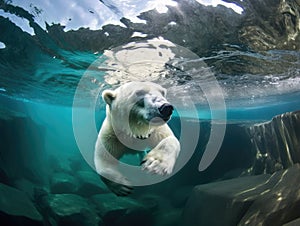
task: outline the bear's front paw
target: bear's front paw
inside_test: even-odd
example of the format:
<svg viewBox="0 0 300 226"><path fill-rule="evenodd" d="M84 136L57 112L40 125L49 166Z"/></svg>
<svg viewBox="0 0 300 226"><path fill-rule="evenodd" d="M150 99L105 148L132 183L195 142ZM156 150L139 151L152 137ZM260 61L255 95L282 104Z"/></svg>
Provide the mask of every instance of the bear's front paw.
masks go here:
<svg viewBox="0 0 300 226"><path fill-rule="evenodd" d="M111 191L118 196L127 196L132 193L133 187L132 187L128 185L120 184L107 179L103 177L101 177L102 180L106 185L110 191ZM128 184L128 182L125 183Z"/></svg>
<svg viewBox="0 0 300 226"><path fill-rule="evenodd" d="M143 170L147 170L148 172L157 174L162 175L170 174L172 173L175 162L175 158L174 160L171 156L163 155L162 153L154 151L152 151L146 155L141 164Z"/></svg>

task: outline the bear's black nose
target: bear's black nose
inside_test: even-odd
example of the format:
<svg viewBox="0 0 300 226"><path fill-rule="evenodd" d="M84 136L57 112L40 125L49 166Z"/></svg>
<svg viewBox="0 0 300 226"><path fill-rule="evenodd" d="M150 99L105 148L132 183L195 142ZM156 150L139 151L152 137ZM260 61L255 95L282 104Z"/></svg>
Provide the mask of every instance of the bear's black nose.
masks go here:
<svg viewBox="0 0 300 226"><path fill-rule="evenodd" d="M167 103L164 104L158 108L159 111L163 118L167 118L167 117L171 116L172 113L174 109L173 106Z"/></svg>

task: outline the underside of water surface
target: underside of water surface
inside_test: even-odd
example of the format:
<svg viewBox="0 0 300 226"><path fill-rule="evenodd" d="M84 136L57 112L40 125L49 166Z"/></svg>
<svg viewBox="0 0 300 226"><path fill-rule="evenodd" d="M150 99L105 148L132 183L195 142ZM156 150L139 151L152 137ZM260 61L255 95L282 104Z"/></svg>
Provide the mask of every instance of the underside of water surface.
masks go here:
<svg viewBox="0 0 300 226"><path fill-rule="evenodd" d="M228 225L300 225L299 202L300 150L300 0L140 0L134 1L100 0L44 1L0 0L0 198L0 221L12 225L102 225L106 226L129 225L169 226ZM105 89L115 89L130 81L145 81L157 83L167 89L167 99L174 107L173 117L168 124L180 142L182 149L175 166L174 173L156 183L135 187L132 194L127 197L119 197L111 193L95 171L94 160L94 148L99 130L105 117L105 103L100 96ZM122 163L139 166L145 153L123 156Z"/></svg>

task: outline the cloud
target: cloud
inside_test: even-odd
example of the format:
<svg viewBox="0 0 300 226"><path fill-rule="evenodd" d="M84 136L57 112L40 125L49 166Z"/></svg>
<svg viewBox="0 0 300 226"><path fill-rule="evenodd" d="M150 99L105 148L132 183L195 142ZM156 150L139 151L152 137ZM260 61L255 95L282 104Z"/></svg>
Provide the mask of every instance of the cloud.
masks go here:
<svg viewBox="0 0 300 226"><path fill-rule="evenodd" d="M243 11L243 9L239 6L233 3L228 3L221 0L195 0L198 2L206 6L210 5L216 7L218 5L222 5L228 8L229 8L233 9L236 13L241 14Z"/></svg>

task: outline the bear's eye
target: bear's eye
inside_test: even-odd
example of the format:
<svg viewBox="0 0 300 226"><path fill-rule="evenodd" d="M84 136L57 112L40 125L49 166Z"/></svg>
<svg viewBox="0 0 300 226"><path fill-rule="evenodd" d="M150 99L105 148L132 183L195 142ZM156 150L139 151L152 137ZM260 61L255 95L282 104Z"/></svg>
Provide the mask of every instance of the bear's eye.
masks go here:
<svg viewBox="0 0 300 226"><path fill-rule="evenodd" d="M144 99L145 98L140 98L142 99L139 99L136 103L137 106L143 108L145 106Z"/></svg>

